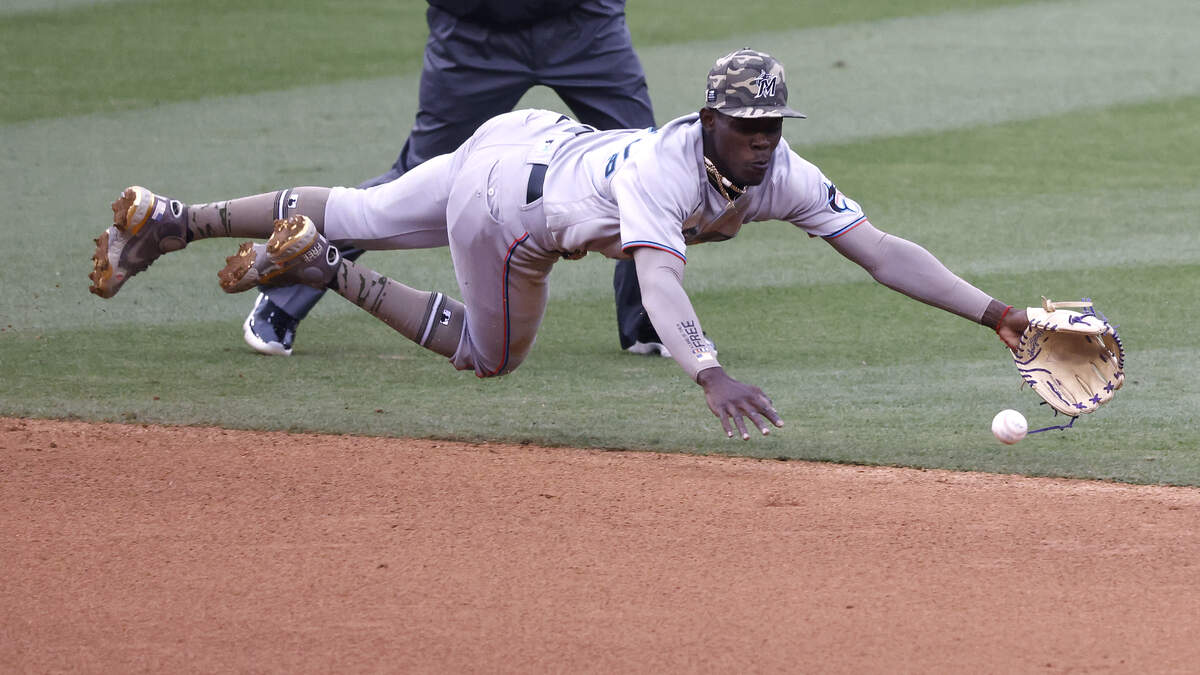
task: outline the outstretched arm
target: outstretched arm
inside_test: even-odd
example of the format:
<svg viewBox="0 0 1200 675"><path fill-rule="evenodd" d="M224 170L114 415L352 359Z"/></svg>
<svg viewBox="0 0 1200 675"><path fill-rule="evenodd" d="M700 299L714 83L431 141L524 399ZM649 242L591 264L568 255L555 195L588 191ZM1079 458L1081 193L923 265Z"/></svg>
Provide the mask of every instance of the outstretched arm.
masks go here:
<svg viewBox="0 0 1200 675"><path fill-rule="evenodd" d="M632 253L637 270L643 305L661 340L685 372L703 388L709 408L721 421L723 430L732 438L734 426L744 440L750 438L743 418L749 419L764 435L769 433L768 421L780 428L783 424L771 401L758 387L732 379L722 368L704 338L698 318L682 285L683 261L671 253L648 247L638 247Z"/></svg>
<svg viewBox="0 0 1200 675"><path fill-rule="evenodd" d="M926 249L912 242L880 231L867 221L840 236L827 240L841 254L867 270L879 283L927 304L959 315L994 329L1010 349L1015 349L1028 322L1024 310L1017 310L993 298L956 275Z"/></svg>

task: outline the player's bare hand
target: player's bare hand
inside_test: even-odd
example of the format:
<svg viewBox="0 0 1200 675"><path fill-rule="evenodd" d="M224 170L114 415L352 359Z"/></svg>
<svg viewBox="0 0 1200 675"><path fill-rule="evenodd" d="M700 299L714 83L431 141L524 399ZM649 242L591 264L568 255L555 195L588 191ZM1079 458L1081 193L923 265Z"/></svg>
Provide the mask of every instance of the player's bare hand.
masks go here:
<svg viewBox="0 0 1200 675"><path fill-rule="evenodd" d="M1026 310L1014 308L1007 313L1002 321L997 327L997 333L1002 341L1008 346L1010 350L1016 351L1020 340L1029 323Z"/></svg>
<svg viewBox="0 0 1200 675"><path fill-rule="evenodd" d="M776 427L782 427L784 423L774 408L772 402L759 387L740 382L730 377L721 366L700 371L696 380L704 388L707 404L714 415L718 417L727 436L732 439L735 427L743 440L748 440L750 436L745 423L746 418L764 435L771 433L768 421Z"/></svg>

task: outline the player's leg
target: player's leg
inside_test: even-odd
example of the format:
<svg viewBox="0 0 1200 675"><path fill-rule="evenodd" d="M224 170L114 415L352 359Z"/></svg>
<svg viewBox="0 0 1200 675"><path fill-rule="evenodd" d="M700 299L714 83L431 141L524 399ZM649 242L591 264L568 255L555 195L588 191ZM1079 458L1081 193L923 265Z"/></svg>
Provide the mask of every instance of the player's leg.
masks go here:
<svg viewBox="0 0 1200 675"><path fill-rule="evenodd" d="M518 367L532 348L548 302L548 274L562 254L552 250L538 200L529 206L530 165L524 163L524 151L501 158L487 151L476 153L463 169L452 191L448 213L451 255L462 298L468 310L462 346L451 360L457 369L473 369L478 377L502 376Z"/></svg>
<svg viewBox="0 0 1200 675"><path fill-rule="evenodd" d="M223 290L240 293L258 284L272 285L293 282L319 288L339 284L335 274L341 269L347 289L354 278L346 275L359 268L352 262L343 260L331 242L377 249L440 247L447 245L446 208L451 182L452 155L444 155L433 159L397 180L368 190L333 188L326 193L321 216L323 225L320 229L305 215L280 212L282 218L274 221L271 238L266 245L244 243L219 274ZM363 295L358 305L384 306L383 296L377 294L369 304ZM372 286L382 286L379 275L371 271ZM359 282L352 294L364 293L369 289Z"/></svg>
<svg viewBox="0 0 1200 675"><path fill-rule="evenodd" d="M339 294L382 321L413 342L450 359L458 352L463 338L466 313L463 303L440 292L418 290L386 277L354 261L344 261L331 287Z"/></svg>
<svg viewBox="0 0 1200 675"><path fill-rule="evenodd" d="M276 202L276 217L272 222L271 240L264 251L259 244L245 243L220 275L222 287L229 292L242 292L256 284L281 285L289 278L296 277L298 282L321 289L326 280L314 279L306 273L291 271L293 259L300 255L309 263L326 240L336 246L356 246L366 249L409 249L441 247L447 245L446 206L450 185L449 169L454 155L442 155L392 182L366 190L339 187L322 189L318 199L288 199L289 191L281 191L282 198ZM283 251L274 254L272 247Z"/></svg>
<svg viewBox="0 0 1200 675"><path fill-rule="evenodd" d="M270 237L281 203L291 204L293 212L309 215L319 224L323 221L324 200L329 188L305 187L255 195L227 201L189 205L138 186L125 189L112 204L113 224L96 241L90 291L105 298L114 296L129 278L143 271L163 254L181 249L194 240L213 237Z"/></svg>
<svg viewBox="0 0 1200 675"><path fill-rule="evenodd" d="M219 273L223 289L232 292L246 290L258 283L306 284L330 288L417 344L449 359L457 369L473 369L481 376L501 375L515 368L528 352L545 306L545 293L538 298L512 291L507 304L498 310L482 302L491 298L475 292L469 294L482 304L474 322L481 339L472 340L467 325L471 317L463 303L440 292L419 290L389 278L356 262L340 259L334 246L317 233L311 222L301 217L278 221L275 233L267 244L244 243ZM477 249L468 276L479 274L490 265L479 266ZM490 324L511 319L513 323L511 330L493 331ZM518 286L515 279L522 273L514 272L508 281L510 289ZM500 265L521 266L510 257ZM546 259L546 268L554 261Z"/></svg>
<svg viewBox="0 0 1200 675"><path fill-rule="evenodd" d="M548 273L560 254L552 250L538 200L529 205L530 166L524 163L527 152L521 144L543 136L557 121L554 115L532 119L522 114L493 119L451 156L437 158L406 174L398 183L425 172L432 174L424 189L440 197L447 188L444 214L450 250L462 300L461 304L440 293L418 291L352 264L344 265L338 276L338 292L419 344L449 358L457 369L472 369L481 377L506 374L518 366L529 352L546 307Z"/></svg>
<svg viewBox="0 0 1200 675"><path fill-rule="evenodd" d="M529 68L521 58L527 46L515 43L503 34L494 34L486 27L460 20L435 7L426 14L430 32L419 87L418 108L415 123L393 166L385 173L363 182L359 187L366 188L390 182L431 158L452 152L488 119L509 111L533 84ZM298 326L324 294L324 290L299 285L291 287L264 287L252 310L243 323L243 335L246 342L259 353L289 355L291 351ZM342 248L343 258L353 261L363 252L357 248ZM489 52L485 58L479 52L479 44L489 44Z"/></svg>
<svg viewBox="0 0 1200 675"><path fill-rule="evenodd" d="M243 336L247 343L257 351L267 354L290 354L295 332L295 326L320 298L325 290L299 284L279 287L263 286L250 313L243 322ZM328 195L320 196L320 204L306 203L302 209L299 202L307 200L303 194L290 193L273 204L274 219L282 219L298 213L320 213L319 222L323 228L323 208ZM359 249L350 248L341 252L343 256L349 259L357 258L363 252Z"/></svg>
<svg viewBox="0 0 1200 675"><path fill-rule="evenodd" d="M347 196L338 201L340 208L333 218L333 228L325 235L344 251L342 258L355 261L367 249L405 249L446 246L444 201L430 196L421 177L417 176L412 180L402 182L398 180L367 190L338 188L334 191ZM278 287L264 286L251 312L243 323L243 338L260 353L290 355L297 326L321 297L326 289L300 285ZM279 217L285 218L292 214L285 210Z"/></svg>
<svg viewBox="0 0 1200 675"><path fill-rule="evenodd" d="M297 217L279 222L268 245L244 243L220 274L223 288L235 293L262 279L272 284L281 279L315 285L324 284L421 346L449 358L457 369L472 369L480 376L502 375L517 367L529 352L546 306L548 271L560 254L545 247L550 243L544 229L544 216L525 205L529 176L522 151L506 162L498 158L504 151L496 149L457 163L448 155L434 159L394 182L440 198L444 178L455 176L447 200L440 200L444 218L454 221L448 229L451 252L464 303L437 292L419 290L386 277L358 263L340 260L308 220ZM381 241L382 227L358 216L384 204L364 205L377 191L337 190L330 197L325 229L350 241ZM531 235L526 229L540 223L539 236Z"/></svg>
<svg viewBox="0 0 1200 675"><path fill-rule="evenodd" d="M114 222L97 241L97 249L93 256L92 293L111 298L130 277L142 271L164 253L179 250L195 240L216 237L248 237L264 239L272 236L277 221L300 215L312 222L317 234L325 234L327 205L333 195L348 195L340 201L345 207L335 214L335 228L328 236L339 244L343 236L358 236L364 248L426 248L446 245L445 200L431 192L430 181L417 177L410 181L399 181L368 191L339 188L307 187L292 188L230 200L189 205L136 186L125 189L113 204ZM443 173L432 167L428 175Z"/></svg>

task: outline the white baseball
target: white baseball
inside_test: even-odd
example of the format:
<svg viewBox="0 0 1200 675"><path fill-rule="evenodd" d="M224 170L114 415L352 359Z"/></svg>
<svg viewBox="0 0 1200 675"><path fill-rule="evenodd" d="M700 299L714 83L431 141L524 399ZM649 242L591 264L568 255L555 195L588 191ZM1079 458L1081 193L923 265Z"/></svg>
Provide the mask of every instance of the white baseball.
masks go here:
<svg viewBox="0 0 1200 675"><path fill-rule="evenodd" d="M1005 409L996 414L992 421L991 428L993 435L1001 442L1009 445L1017 443L1027 435L1027 422L1025 417L1018 411L1011 409Z"/></svg>

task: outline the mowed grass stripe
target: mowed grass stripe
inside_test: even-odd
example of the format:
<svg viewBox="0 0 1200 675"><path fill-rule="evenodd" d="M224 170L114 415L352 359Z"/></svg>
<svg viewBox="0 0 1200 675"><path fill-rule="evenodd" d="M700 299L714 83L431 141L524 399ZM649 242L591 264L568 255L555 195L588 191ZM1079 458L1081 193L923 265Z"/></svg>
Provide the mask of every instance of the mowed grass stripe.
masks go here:
<svg viewBox="0 0 1200 675"><path fill-rule="evenodd" d="M1048 116L1074 110L1200 93L1200 42L1193 37L1194 26L1200 25L1200 4L1189 0L1150 0L1136 5L1118 0L1069 0L975 11L900 18L805 31L765 31L732 39L662 47L648 52L650 83L660 114L674 115L696 108L696 64L748 43L778 56L789 68L791 105L809 114L787 136L817 143L909 134Z"/></svg>
<svg viewBox="0 0 1200 675"><path fill-rule="evenodd" d="M120 111L224 95L243 94L418 71L426 34L424 2L287 0L205 0L161 0L80 6L59 11L10 15L0 20L0 54L5 64L0 121L9 122L99 111Z"/></svg>
<svg viewBox="0 0 1200 675"><path fill-rule="evenodd" d="M58 12L83 6L92 6L101 5L111 8L115 11L120 11L114 6L124 3L132 3L140 0L7 0L4 4L0 6L0 16L11 14Z"/></svg>
<svg viewBox="0 0 1200 675"><path fill-rule="evenodd" d="M241 94L388 75L411 75L419 71L425 36L424 3L365 0L332 3L316 0L166 0L116 3L81 0L13 0L0 6L0 59L6 66L0 85L0 122L129 109L208 97L212 93ZM803 3L768 0L747 5L718 0L693 0L689 2L633 2L627 11L637 47L728 37L730 29L760 27L802 29L895 17L1023 3L1030 0L909 0L903 4L873 0L813 0Z"/></svg>

